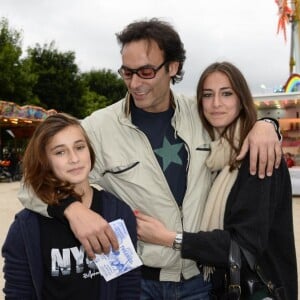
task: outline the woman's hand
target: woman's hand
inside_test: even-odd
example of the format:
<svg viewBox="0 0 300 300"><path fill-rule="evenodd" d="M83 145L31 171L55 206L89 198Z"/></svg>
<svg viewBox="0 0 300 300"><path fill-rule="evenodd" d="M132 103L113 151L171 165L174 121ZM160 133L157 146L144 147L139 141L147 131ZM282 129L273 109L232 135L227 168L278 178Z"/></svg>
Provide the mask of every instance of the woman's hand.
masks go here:
<svg viewBox="0 0 300 300"><path fill-rule="evenodd" d="M139 239L145 242L164 246L171 247L176 236L176 232L169 231L163 223L152 217L146 215L138 211L134 211L137 221L137 229L138 239Z"/></svg>

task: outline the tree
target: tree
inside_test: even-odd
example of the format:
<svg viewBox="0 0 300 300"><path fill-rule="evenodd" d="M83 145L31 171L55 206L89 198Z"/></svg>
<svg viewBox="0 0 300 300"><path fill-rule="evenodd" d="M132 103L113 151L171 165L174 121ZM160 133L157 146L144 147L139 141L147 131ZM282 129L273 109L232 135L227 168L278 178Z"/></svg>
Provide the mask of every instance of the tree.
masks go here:
<svg viewBox="0 0 300 300"><path fill-rule="evenodd" d="M37 44L33 47L29 47L27 51L27 57L21 59L22 54L21 41L21 33L15 30L9 28L7 20L3 19L0 23L0 99L13 101L19 104L34 104L49 109L53 108L57 110L69 113L79 118L83 117L97 109L102 108L115 102L124 97L126 93L126 87L121 78L115 73L110 70L94 70L81 74L75 62L75 53L70 51L66 52L59 52L55 47L54 42L41 46Z"/></svg>
<svg viewBox="0 0 300 300"><path fill-rule="evenodd" d="M10 29L7 19L1 19L0 24L0 98L4 100L13 101L19 104L25 103L33 97L32 90L32 86L36 83L36 75L31 73L31 68L30 63L26 62L21 59L22 52L21 43L22 42L21 33L13 29Z"/></svg>
<svg viewBox="0 0 300 300"><path fill-rule="evenodd" d="M84 116L84 105L82 97L84 92L84 86L79 73L78 67L75 62L75 56L74 52L60 52L55 48L54 41L49 45L45 44L42 48L38 43L34 48L28 48L28 59L31 65L32 72L36 74L38 79L33 88L33 92L40 100L42 106L48 109L54 108L54 109L68 113L80 118Z"/></svg>
<svg viewBox="0 0 300 300"><path fill-rule="evenodd" d="M118 78L118 75L110 70L103 69L101 70L94 70L82 74L82 77L85 84L89 89L89 91L97 93L99 95L107 97L107 105L115 102L119 100L125 96L127 90L125 85L122 79Z"/></svg>
<svg viewBox="0 0 300 300"><path fill-rule="evenodd" d="M100 95L95 92L91 91L87 88L86 92L84 94L82 99L84 103L84 116L90 115L90 114L98 109L103 108L112 103L104 96Z"/></svg>

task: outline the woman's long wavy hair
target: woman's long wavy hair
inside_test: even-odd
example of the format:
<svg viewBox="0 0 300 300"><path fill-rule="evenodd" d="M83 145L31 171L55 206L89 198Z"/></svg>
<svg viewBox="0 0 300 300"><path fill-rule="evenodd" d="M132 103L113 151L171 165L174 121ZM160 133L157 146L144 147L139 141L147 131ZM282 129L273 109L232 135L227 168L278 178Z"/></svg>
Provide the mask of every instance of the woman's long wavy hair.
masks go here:
<svg viewBox="0 0 300 300"><path fill-rule="evenodd" d="M239 69L231 63L224 61L226 62L216 62L208 66L201 75L197 87L197 98L199 115L205 128L208 132L213 141L215 138L213 126L208 122L204 115L202 104L204 82L209 75L215 72L220 72L226 75L230 83L232 88L237 95L240 101L241 109L238 117L230 124L225 128L221 135L221 136L227 140L231 148L231 154L230 169L232 170L238 166L236 159L237 154L240 152L243 142L249 132L255 124L257 117L257 113L250 89L245 78ZM240 122L239 135L239 142L237 146L234 137L238 122Z"/></svg>
<svg viewBox="0 0 300 300"><path fill-rule="evenodd" d="M46 146L55 135L62 130L70 126L75 126L81 129L89 150L91 161L91 168L93 168L95 161L95 154L90 141L86 133L77 119L67 114L59 113L58 114L52 115L46 118L35 130L32 137L29 142L24 155L23 160L24 184L32 188L35 193L41 200L49 205L59 204L59 201L68 197L72 196L81 201L81 196L74 191L74 187L71 183L58 179L55 175L50 165L46 152Z"/></svg>

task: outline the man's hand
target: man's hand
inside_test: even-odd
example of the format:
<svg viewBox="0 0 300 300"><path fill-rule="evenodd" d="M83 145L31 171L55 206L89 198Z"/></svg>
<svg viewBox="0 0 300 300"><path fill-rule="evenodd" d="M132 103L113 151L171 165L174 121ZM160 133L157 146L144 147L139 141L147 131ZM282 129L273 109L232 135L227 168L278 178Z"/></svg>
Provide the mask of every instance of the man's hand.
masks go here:
<svg viewBox="0 0 300 300"><path fill-rule="evenodd" d="M69 205L66 209L64 213L70 224L71 229L76 237L82 244L89 258L95 258L95 253L102 253L100 252L108 253L112 247L114 250L118 250L118 246L119 247L117 238L114 232L106 220L96 213L86 207L80 202L77 201Z"/></svg>
<svg viewBox="0 0 300 300"><path fill-rule="evenodd" d="M265 175L270 176L272 175L274 167L278 168L280 163L282 154L281 143L279 140L273 125L262 120L256 122L252 129L247 136L244 142L241 150L236 160L242 160L250 149L250 174L255 175L257 171L257 165L259 178L264 178Z"/></svg>

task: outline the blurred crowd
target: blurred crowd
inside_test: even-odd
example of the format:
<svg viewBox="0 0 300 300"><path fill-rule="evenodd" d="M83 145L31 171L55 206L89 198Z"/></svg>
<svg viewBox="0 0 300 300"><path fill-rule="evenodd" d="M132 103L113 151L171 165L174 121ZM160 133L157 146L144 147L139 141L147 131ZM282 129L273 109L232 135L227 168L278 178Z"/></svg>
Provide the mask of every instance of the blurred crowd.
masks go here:
<svg viewBox="0 0 300 300"><path fill-rule="evenodd" d="M0 180L3 180L16 181L20 180L22 176L21 165L21 160L18 154L13 150L8 150L4 156L2 160L0 160Z"/></svg>

